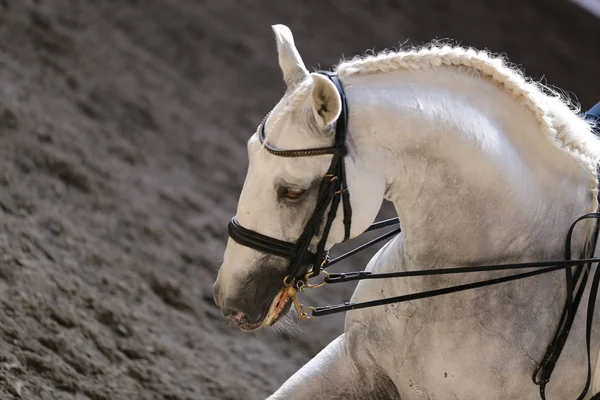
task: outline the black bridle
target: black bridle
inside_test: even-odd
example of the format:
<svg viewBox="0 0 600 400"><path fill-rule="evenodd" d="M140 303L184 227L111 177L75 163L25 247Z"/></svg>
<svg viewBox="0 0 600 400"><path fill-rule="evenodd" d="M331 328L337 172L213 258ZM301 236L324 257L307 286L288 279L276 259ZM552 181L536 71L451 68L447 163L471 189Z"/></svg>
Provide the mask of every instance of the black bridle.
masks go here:
<svg viewBox="0 0 600 400"><path fill-rule="evenodd" d="M320 184L315 209L305 226L303 232L295 243L285 242L242 227L234 216L230 222L228 228L230 237L240 244L270 254L290 260L284 283L293 285L300 290L306 283L309 278L319 274L322 267L328 263L328 252L325 247L331 227L341 202L343 207L344 219L344 241L348 239L350 235L352 212L346 181L346 175L344 157L347 153L346 140L348 117L348 108L342 85L337 76L327 71L319 72L327 76L336 87L340 94L342 103L341 113L335 124L335 137L333 146L319 148L292 150L282 150L274 148L265 140L265 125L268 115L259 127L259 139L266 150L272 154L283 157L298 157L328 155L333 155L330 166ZM310 252L311 243L315 237L319 235L322 227L322 233L314 252Z"/></svg>
<svg viewBox="0 0 600 400"><path fill-rule="evenodd" d="M329 147L294 150L279 150L266 143L265 132L266 116L259 128L259 138L264 147L272 154L284 157L300 157L333 154L329 169L321 181L315 209L298 240L294 243L279 240L242 227L234 216L228 226L230 237L240 244L268 254L274 255L290 260L283 284L293 290L289 292L300 318L307 318L347 311L438 296L508 282L565 269L567 297L554 336L544 356L535 369L532 378L534 383L540 386L540 398L546 400L546 386L549 381L566 342L587 284L593 264L597 264L593 276L587 311L586 336L587 362L587 378L585 387L576 400L582 400L586 395L591 384L591 333L597 293L600 286L600 258L593 256L600 230L600 212L584 214L572 224L567 234L565 246L565 260L420 270L385 273L372 273L367 271L327 274L324 283L336 283L367 279L382 279L509 270L532 269L530 271L488 280L405 295L356 303L346 302L342 304L313 308L311 316L295 298L296 290L303 290L307 285L308 279L318 275L326 268L381 241L392 238L401 231L399 227L331 261L325 247L332 224L336 216L340 201L343 206L345 235L344 240L349 239L352 213L346 179L344 158L347 153L346 140L348 121L348 110L346 96L339 78L331 72L319 71L331 80L339 92L342 102L342 110L335 126L334 146ZM585 258L572 260L571 250L572 234L577 223L588 219L596 219L596 224L587 250L591 253ZM365 232L399 224L398 218L373 223ZM600 102L583 117L600 125ZM309 250L313 238L319 235L322 224L323 230L314 253ZM600 393L593 396L591 400L600 400Z"/></svg>

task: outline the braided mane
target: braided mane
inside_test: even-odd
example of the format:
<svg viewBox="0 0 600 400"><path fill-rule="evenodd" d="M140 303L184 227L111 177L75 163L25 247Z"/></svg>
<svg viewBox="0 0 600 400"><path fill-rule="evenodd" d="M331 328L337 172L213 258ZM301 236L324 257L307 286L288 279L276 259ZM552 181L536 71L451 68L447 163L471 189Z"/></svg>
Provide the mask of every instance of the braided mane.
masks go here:
<svg viewBox="0 0 600 400"><path fill-rule="evenodd" d="M600 158L600 146L592 132L588 123L580 119L576 114L580 110L553 89L524 77L522 72L511 66L503 59L484 51L447 45L439 46L434 44L429 46L408 51L394 52L385 51L378 54L355 58L347 61L342 61L335 69L341 78L358 75L381 74L399 70L415 70L454 66L472 69L499 87L507 91L522 105L534 115L556 145L574 157L592 172L595 176L597 163Z"/></svg>

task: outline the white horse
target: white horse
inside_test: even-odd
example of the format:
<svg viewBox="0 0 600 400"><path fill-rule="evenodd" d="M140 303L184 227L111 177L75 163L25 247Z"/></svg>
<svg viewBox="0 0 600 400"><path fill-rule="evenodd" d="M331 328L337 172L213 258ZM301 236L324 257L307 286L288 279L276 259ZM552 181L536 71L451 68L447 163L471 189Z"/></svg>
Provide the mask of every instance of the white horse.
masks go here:
<svg viewBox="0 0 600 400"><path fill-rule="evenodd" d="M359 235L373 222L384 198L394 203L404 232L385 245L368 264L367 271L383 272L559 259L564 255L564 239L570 225L578 216L597 210L597 168L600 146L590 127L563 100L487 53L458 47L436 45L411 51L385 53L341 62L335 70L346 90L349 112L347 178L353 212L351 238ZM271 399L462 399L537 399L540 391L530 378L553 336L566 296L563 270L537 277L438 297L347 312L344 332L281 386ZM284 241L295 242L315 206L316 188L329 167L331 156L281 158L266 151L255 133L248 142L249 165L236 216L243 227ZM274 29L281 68L288 90L267 118L265 130L268 144L283 150L331 146L333 127L342 107L339 92L327 77L307 71L287 27L278 24ZM216 304L245 331L274 323L283 312L279 303L287 260L245 247L230 239L214 289ZM548 400L574 400L584 386L587 363L584 342L585 312L580 310L547 390ZM504 275L500 272L361 281L351 301L365 301L421 291ZM581 254L593 231L594 220L575 230L573 254ZM328 238L328 248L344 239L341 208ZM593 340L592 367L596 367L599 340ZM595 381L586 399L600 390Z"/></svg>

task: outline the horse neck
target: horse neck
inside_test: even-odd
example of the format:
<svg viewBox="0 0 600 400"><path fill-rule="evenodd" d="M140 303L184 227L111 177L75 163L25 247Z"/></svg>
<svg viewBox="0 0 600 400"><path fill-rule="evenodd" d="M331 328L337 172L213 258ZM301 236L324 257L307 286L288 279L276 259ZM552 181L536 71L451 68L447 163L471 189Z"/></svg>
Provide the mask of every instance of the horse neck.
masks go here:
<svg viewBox="0 0 600 400"><path fill-rule="evenodd" d="M572 157L552 143L535 118L505 92L489 82L457 69L442 69L435 71L394 72L383 75L359 76L348 79L346 84L351 114L350 126L355 155L367 164L375 165L386 178L386 199L392 201L400 218L404 234L403 256L406 262L420 268L546 258L560 258L564 251L565 235L570 225L578 216L594 210L596 205L592 188L595 183L593 175ZM576 230L573 252L577 255L589 235L592 223Z"/></svg>

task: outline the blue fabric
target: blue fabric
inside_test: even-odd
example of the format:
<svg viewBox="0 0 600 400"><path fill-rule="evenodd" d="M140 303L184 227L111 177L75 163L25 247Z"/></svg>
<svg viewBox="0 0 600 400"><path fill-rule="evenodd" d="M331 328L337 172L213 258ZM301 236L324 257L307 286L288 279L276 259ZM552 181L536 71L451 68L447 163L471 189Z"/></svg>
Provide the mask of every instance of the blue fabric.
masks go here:
<svg viewBox="0 0 600 400"><path fill-rule="evenodd" d="M594 133L599 136L600 136L600 102L599 102L591 108L591 109L586 112L581 114L582 117L587 120L596 123L594 127L593 128Z"/></svg>
<svg viewBox="0 0 600 400"><path fill-rule="evenodd" d="M598 102L598 103L585 113L582 113L582 116L586 119L598 122L600 122L600 102Z"/></svg>

